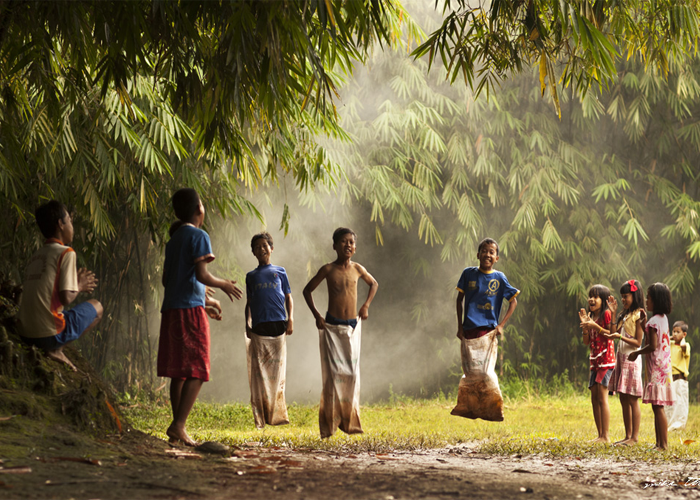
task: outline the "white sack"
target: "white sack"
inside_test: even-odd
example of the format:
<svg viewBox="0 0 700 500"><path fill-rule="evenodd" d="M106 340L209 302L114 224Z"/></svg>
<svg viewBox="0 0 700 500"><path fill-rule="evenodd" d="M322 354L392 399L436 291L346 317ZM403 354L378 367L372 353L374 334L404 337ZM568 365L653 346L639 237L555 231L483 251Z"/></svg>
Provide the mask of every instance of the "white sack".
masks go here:
<svg viewBox="0 0 700 500"><path fill-rule="evenodd" d="M262 428L266 425L281 425L289 423L285 398L286 364L286 334L275 337L261 336L251 333L250 338L246 337L246 344L248 373L251 395L251 402L256 428Z"/></svg>
<svg viewBox="0 0 700 500"><path fill-rule="evenodd" d="M472 419L479 418L490 421L503 421L503 401L495 370L498 342L495 330L477 339L462 339L461 344L461 351L463 375L460 380L458 391L458 402L450 414Z"/></svg>
<svg viewBox="0 0 700 500"><path fill-rule="evenodd" d="M672 382L673 400L673 405L664 407L666 414L668 426L668 430L675 430L685 428L688 416L689 392L687 380L679 379Z"/></svg>
<svg viewBox="0 0 700 500"><path fill-rule="evenodd" d="M348 434L362 433L360 418L360 359L361 337L361 322L359 318L355 329L346 325L332 325L326 324L325 330L319 330L320 351L323 385L320 404L319 417L320 437L325 438L332 436L338 428Z"/></svg>

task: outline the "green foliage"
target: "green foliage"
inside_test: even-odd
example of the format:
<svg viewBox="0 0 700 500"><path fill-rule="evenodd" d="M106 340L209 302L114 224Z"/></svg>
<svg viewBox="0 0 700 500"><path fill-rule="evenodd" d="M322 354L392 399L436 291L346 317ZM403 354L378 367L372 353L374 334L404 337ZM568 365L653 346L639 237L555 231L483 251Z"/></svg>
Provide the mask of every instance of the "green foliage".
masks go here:
<svg viewBox="0 0 700 500"><path fill-rule="evenodd" d="M427 57L411 61L409 56L388 52L375 55L368 70L359 72L347 91L348 112L344 126L354 140L337 155L351 182L345 194L367 208L380 244L390 224L403 228L430 245L442 243L439 258L426 248L412 253L406 269L453 265L455 276L466 265L474 265L477 242L488 235L500 241L501 261L496 265L520 291L519 306L502 341L501 374L530 380L555 376L567 370L572 382L583 385L588 374L587 348L581 344L576 311L584 305L589 286L600 282L617 292L622 282L634 277L647 285L660 280L672 287L675 309L671 318L700 323L694 306L700 274L700 205L697 164L700 160L700 134L695 134L696 116L700 114L700 63L694 59L670 63L667 77L632 60L618 63L619 78L602 95L590 90L577 99L572 91L561 96L566 112L561 121L532 89L539 76L535 71L510 78L489 100L475 99L467 88L446 85L444 69L427 75ZM421 294L410 298L414 312L429 310L436 297ZM429 272L423 272L421 287L426 290L444 290L445 282L432 280ZM435 331L435 315L414 314L421 330ZM442 330L447 340L454 337L451 327ZM444 293L442 302L455 300Z"/></svg>
<svg viewBox="0 0 700 500"><path fill-rule="evenodd" d="M442 4L444 21L414 53L416 57L428 56L431 65L437 58L446 70L445 78L453 82L461 75L467 85L479 93L485 89L488 95L493 94L498 83L514 74L528 71L528 67L538 67L538 82L535 86L543 96L547 87L557 113L561 116L561 100L559 84L575 87L578 96L583 98L594 83L600 88L614 86L618 80L618 65L632 57L642 62L647 70L666 75L673 71L673 66L695 55L700 34L699 3L695 0L667 0L650 2L643 0L529 0L478 2L466 0L435 1L436 7ZM631 104L636 108L644 108L648 104L642 99ZM555 64L563 68L560 75L555 72Z"/></svg>
<svg viewBox="0 0 700 500"><path fill-rule="evenodd" d="M20 283L24 264L42 241L32 222L35 207L54 197L73 207L76 232L75 244L81 263L96 271L101 283L97 296L108 311L98 333L82 345L95 365L121 387L130 387L142 377L152 379L152 356L148 328L149 283L157 276L161 248L171 219L170 194L179 187L192 186L205 196L208 211L226 218L237 214L262 217L247 198L253 190L274 184L283 176L301 192L337 183L342 173L318 145L317 135L344 138L333 102L338 86L375 41L390 46L403 25L415 37L415 28L399 4L392 1L331 1L307 3L270 1L136 2L6 2L0 5L0 190L4 212L0 230L6 237L0 247L0 275Z"/></svg>

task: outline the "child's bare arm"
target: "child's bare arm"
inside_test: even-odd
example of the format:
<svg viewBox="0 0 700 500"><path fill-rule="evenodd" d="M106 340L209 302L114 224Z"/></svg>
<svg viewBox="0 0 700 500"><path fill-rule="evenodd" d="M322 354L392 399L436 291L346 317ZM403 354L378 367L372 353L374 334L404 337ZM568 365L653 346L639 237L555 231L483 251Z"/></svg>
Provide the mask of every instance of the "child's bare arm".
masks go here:
<svg viewBox="0 0 700 500"><path fill-rule="evenodd" d="M231 301L242 298L243 294L242 290L236 286L235 281L227 280L218 278L211 274L208 270L206 261L203 260L196 263L195 272L196 277L199 282L207 286L214 288L218 288L225 292L229 297Z"/></svg>
<svg viewBox="0 0 700 500"><path fill-rule="evenodd" d="M252 332L252 315L249 303L249 300L246 301L245 312L245 322L246 320L245 327L246 335L249 339Z"/></svg>
<svg viewBox="0 0 700 500"><path fill-rule="evenodd" d="M585 309L581 308L579 312L579 317L581 322L582 334L582 340L585 346L590 344L590 335L588 329L584 327L584 322L590 319L588 314Z"/></svg>
<svg viewBox="0 0 700 500"><path fill-rule="evenodd" d="M459 339L463 339L463 302L464 294L462 291L458 291L456 302L456 308L458 324L458 329L457 336Z"/></svg>
<svg viewBox="0 0 700 500"><path fill-rule="evenodd" d="M88 270L85 268L78 269L78 291L73 291L63 290L59 292L59 300L63 306L67 306L73 302L79 293L84 292L91 293L96 288L98 281L93 272Z"/></svg>
<svg viewBox="0 0 700 500"><path fill-rule="evenodd" d="M503 319L496 327L496 335L502 335L503 331L503 327L513 313L517 305L517 298L513 297L509 302L509 306Z"/></svg>
<svg viewBox="0 0 700 500"><path fill-rule="evenodd" d="M641 324L641 320L637 320L635 328L635 338L629 338L620 336L620 340L625 342L636 347L641 347L644 333Z"/></svg>
<svg viewBox="0 0 700 500"><path fill-rule="evenodd" d="M315 306L312 295L313 292L324 279L326 279L330 269L330 265L326 264L320 268L316 275L308 282L303 291L303 295L308 306L315 318L317 328L321 329L325 329L325 321L323 317L319 312Z"/></svg>
<svg viewBox="0 0 700 500"><path fill-rule="evenodd" d="M291 294L285 294L285 305L287 312L287 318L288 316L287 324L286 335L293 335L293 302Z"/></svg>
<svg viewBox="0 0 700 500"><path fill-rule="evenodd" d="M369 307L378 289L378 283L373 277L364 267L358 264L358 269L360 273L360 278L364 281L369 285L369 289L367 299L361 307L358 314L361 320L366 320L368 317L368 313Z"/></svg>
<svg viewBox="0 0 700 500"><path fill-rule="evenodd" d="M638 356L650 353L657 349L658 340L657 329L650 327L649 330L649 343L642 348L635 351L629 354L628 359L631 361L635 361Z"/></svg>
<svg viewBox="0 0 700 500"><path fill-rule="evenodd" d="M205 301L205 311L209 317L220 321L222 318L222 310L220 302L216 299L206 296Z"/></svg>

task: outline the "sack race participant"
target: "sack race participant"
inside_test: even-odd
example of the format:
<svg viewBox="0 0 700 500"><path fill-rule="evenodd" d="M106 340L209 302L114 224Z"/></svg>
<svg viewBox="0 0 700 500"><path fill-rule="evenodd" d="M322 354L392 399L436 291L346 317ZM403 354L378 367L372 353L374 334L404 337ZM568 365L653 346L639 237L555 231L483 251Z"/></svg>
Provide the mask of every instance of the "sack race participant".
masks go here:
<svg viewBox="0 0 700 500"><path fill-rule="evenodd" d="M354 329L349 325L334 325L327 322L324 329L319 330L323 388L321 396L319 414L319 424L321 437L326 438L332 436L338 428L348 434L363 433L360 420L360 360L361 338L361 320Z"/></svg>
<svg viewBox="0 0 700 500"><path fill-rule="evenodd" d="M471 418L481 418L485 420L503 421L503 403L495 370L498 343L495 337L503 334L503 327L516 309L519 290L511 285L503 273L494 269L495 264L499 261L499 247L497 242L490 238L486 238L478 244L477 258L479 262L479 267L468 267L463 270L457 286L458 293L456 301L458 328L457 336L461 342L461 354L464 375L460 381L458 393L458 403L451 414ZM499 322L501 307L505 300L510 304L502 320Z"/></svg>
<svg viewBox="0 0 700 500"><path fill-rule="evenodd" d="M457 406L451 411L452 415L473 419L479 418L489 421L504 421L503 400L495 370L498 341L495 330L486 335L475 339L461 339L461 351L463 375L459 382Z"/></svg>
<svg viewBox="0 0 700 500"><path fill-rule="evenodd" d="M285 268L271 264L271 256L274 250L274 242L272 236L266 232L255 234L251 240L251 249L259 264L257 268L247 273L246 278L247 301L245 310L246 324L246 344L248 375L251 394L251 404L256 428L263 428L265 424L273 425L289 424L285 398L286 358L286 337L293 334L293 302L288 278Z"/></svg>
<svg viewBox="0 0 700 500"><path fill-rule="evenodd" d="M363 266L351 260L356 250L356 235L350 228L337 228L333 235L333 247L337 255L336 260L321 267L317 273L308 283L304 289L303 294L316 322L316 326L319 331L323 386L319 414L320 433L322 438L330 437L339 428L348 434L362 433L359 414L360 378L359 372L361 337L361 322L369 318L369 307L378 289L378 283ZM325 319L315 306L312 294L324 279L327 283L328 291L328 308ZM367 298L358 311L357 306L357 285L359 280L364 281L369 287Z"/></svg>
<svg viewBox="0 0 700 500"><path fill-rule="evenodd" d="M283 425L289 423L285 397L286 359L286 336L268 337L260 336L253 333L246 337L248 375L251 393L251 404L256 428L264 428L265 424L272 425Z"/></svg>

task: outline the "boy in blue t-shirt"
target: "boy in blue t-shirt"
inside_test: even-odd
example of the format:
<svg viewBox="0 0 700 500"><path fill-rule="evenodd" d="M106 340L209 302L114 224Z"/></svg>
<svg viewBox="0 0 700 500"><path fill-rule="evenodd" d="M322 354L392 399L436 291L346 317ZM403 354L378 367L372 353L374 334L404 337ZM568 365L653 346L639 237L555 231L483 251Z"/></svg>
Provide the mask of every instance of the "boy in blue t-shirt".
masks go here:
<svg viewBox="0 0 700 500"><path fill-rule="evenodd" d="M246 324L246 333L249 338L251 333L261 336L274 337L285 334L292 335L293 331L293 305L291 290L285 268L270 264L271 255L274 249L273 238L269 233L263 232L253 236L251 243L252 252L258 260L260 266L246 274L246 281L247 301L245 310Z"/></svg>
<svg viewBox="0 0 700 500"><path fill-rule="evenodd" d="M475 339L481 337L494 330L500 336L503 332L503 327L513 313L517 305L517 297L519 290L511 286L503 273L496 271L493 267L499 259L499 248L497 242L489 237L479 242L477 257L479 261L479 267L469 267L464 269L457 286L458 293L456 304L458 323L458 330L457 337L461 339ZM509 306L503 319L499 324L501 307L504 299L509 301ZM466 313L463 320L463 309Z"/></svg>

